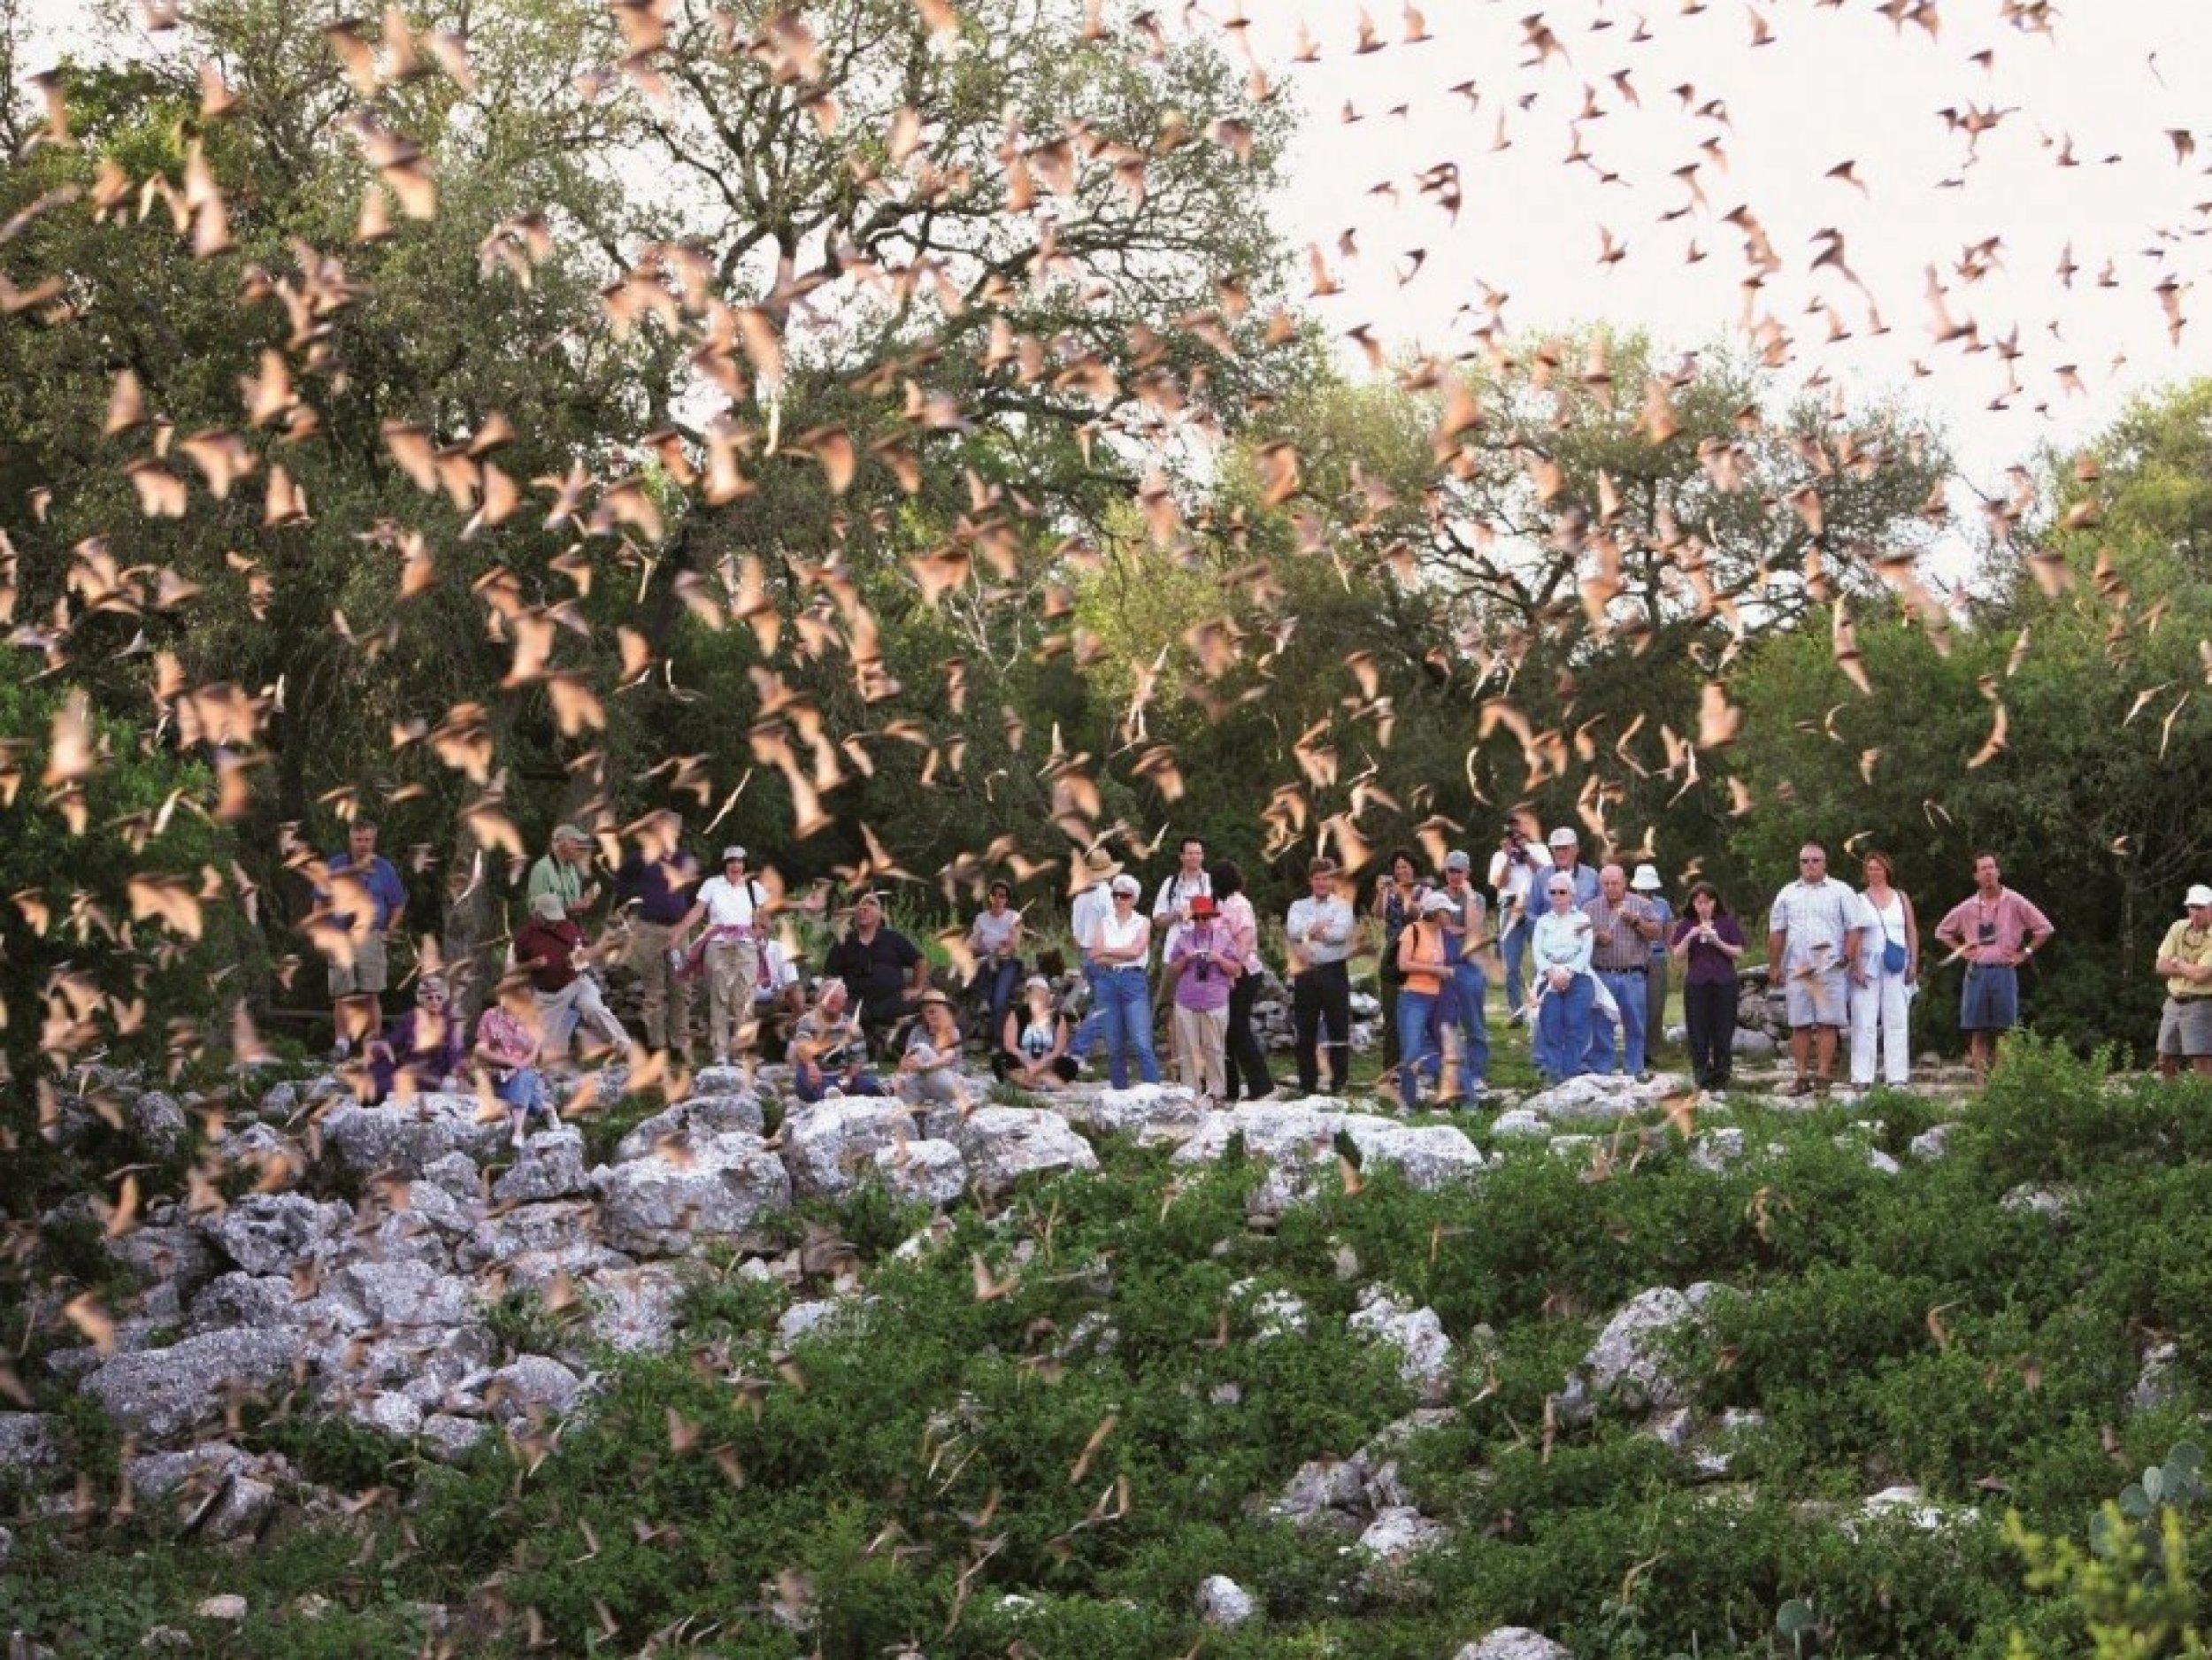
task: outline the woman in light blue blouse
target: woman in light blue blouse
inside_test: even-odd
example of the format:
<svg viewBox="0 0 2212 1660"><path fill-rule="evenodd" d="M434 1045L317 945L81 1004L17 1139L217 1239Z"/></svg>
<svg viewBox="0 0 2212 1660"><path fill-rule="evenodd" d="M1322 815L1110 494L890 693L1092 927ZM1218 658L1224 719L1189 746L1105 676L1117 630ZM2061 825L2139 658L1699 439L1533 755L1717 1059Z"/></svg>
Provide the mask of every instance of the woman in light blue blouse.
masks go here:
<svg viewBox="0 0 2212 1660"><path fill-rule="evenodd" d="M1548 908L1537 918L1531 943L1540 1000L1533 1044L1535 1063L1548 1085L1586 1072L1595 987L1592 973L1593 927L1589 918L1575 907L1573 883L1563 875L1550 874L1544 878L1543 888Z"/></svg>

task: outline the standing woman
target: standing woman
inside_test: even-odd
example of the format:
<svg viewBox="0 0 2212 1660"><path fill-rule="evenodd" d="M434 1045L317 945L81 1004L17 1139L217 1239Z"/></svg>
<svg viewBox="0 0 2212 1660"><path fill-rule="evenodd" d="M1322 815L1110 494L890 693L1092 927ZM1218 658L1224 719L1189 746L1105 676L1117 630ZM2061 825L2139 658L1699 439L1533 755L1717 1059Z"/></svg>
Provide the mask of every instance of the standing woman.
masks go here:
<svg viewBox="0 0 2212 1660"><path fill-rule="evenodd" d="M1424 1071L1440 1082L1440 1011L1450 972L1450 954L1442 921L1453 908L1453 901L1445 894L1431 892L1424 896L1417 913L1399 934L1397 957L1400 982L1396 1011L1399 1026L1399 1067L1397 1079L1402 1103L1409 1112L1419 1105L1420 1080Z"/></svg>
<svg viewBox="0 0 2212 1660"><path fill-rule="evenodd" d="M1684 996L1687 1040L1695 1080L1701 1088L1718 1092L1730 1085L1737 1005L1737 964L1746 948L1739 919L1728 912L1714 884L1701 880L1691 888L1686 914L1674 926L1671 956L1684 965Z"/></svg>
<svg viewBox="0 0 2212 1660"><path fill-rule="evenodd" d="M1240 1081L1244 1096L1254 1101L1268 1098L1275 1090L1264 1050L1252 1027L1252 1012L1259 993L1263 964L1257 951L1258 927L1256 911L1245 892L1241 869L1232 861L1222 861L1209 871L1212 891L1218 907L1221 924L1230 934L1241 969L1232 988L1225 1038L1225 1085L1223 1098L1231 1103L1239 1099Z"/></svg>
<svg viewBox="0 0 2212 1660"><path fill-rule="evenodd" d="M1446 1029L1457 1028L1459 1046L1456 1087L1449 1092L1440 1087L1440 1104L1447 1098L1475 1101L1486 1092L1489 1051L1485 1006L1488 980L1481 957L1486 944L1487 903L1471 882L1471 858L1466 852L1456 849L1447 855L1442 897L1450 902L1450 910L1440 913L1449 966L1440 1023Z"/></svg>
<svg viewBox="0 0 2212 1660"><path fill-rule="evenodd" d="M1645 863L1638 865L1631 882L1631 891L1644 898L1661 927L1650 942L1646 986L1645 1053L1647 1060L1660 1048L1663 1039L1665 1010L1670 988L1671 941L1678 918L1663 894L1663 882L1655 865Z"/></svg>
<svg viewBox="0 0 2212 1660"><path fill-rule="evenodd" d="M1850 998L1851 1032L1850 1078L1854 1087L1864 1089L1875 1083L1878 1034L1884 1081L1897 1088L1907 1087L1910 1076L1909 1017L1910 998L1916 992L1919 954L1916 920L1909 896L1893 887L1893 864L1886 853L1870 849L1862 859L1864 886L1861 900L1875 934L1863 943L1858 964L1863 980L1854 984Z"/></svg>
<svg viewBox="0 0 2212 1660"><path fill-rule="evenodd" d="M1537 1065L1549 1085L1587 1072L1595 988L1592 967L1594 923L1576 906L1574 881L1570 874L1554 871L1542 879L1547 908L1537 918L1531 943L1540 997L1533 1049Z"/></svg>
<svg viewBox="0 0 2212 1660"><path fill-rule="evenodd" d="M1417 865L1410 853L1400 849L1390 856L1386 875L1379 882L1372 912L1382 931L1378 975L1383 1046L1383 1069L1387 1073L1399 1065L1402 1055L1395 1007L1402 978L1398 955L1401 934L1417 916L1425 888L1419 879Z"/></svg>
<svg viewBox="0 0 2212 1660"><path fill-rule="evenodd" d="M1094 923L1091 938L1080 942L1095 969L1102 1031L1109 1049L1109 1083L1117 1089L1129 1087L1129 1063L1133 1056L1141 1082L1157 1085L1162 1077L1153 1046L1146 964L1149 956L1151 920L1135 908L1141 888L1135 878L1123 872L1111 880L1111 911Z"/></svg>
<svg viewBox="0 0 2212 1660"><path fill-rule="evenodd" d="M1024 925L1021 913L1010 907L1011 887L1002 878L989 883L986 910L975 916L966 942L977 963L976 972L968 989L970 996L987 992L990 1031L995 1041L1002 1026L1021 974L1020 953Z"/></svg>

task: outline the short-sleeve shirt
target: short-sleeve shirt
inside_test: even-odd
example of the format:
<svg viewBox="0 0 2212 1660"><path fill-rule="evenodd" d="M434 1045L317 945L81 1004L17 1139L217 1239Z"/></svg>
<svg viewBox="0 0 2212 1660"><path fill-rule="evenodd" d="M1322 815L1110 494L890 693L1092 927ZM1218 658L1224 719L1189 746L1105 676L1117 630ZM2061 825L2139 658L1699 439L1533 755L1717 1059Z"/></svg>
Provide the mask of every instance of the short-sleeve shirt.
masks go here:
<svg viewBox="0 0 2212 1660"><path fill-rule="evenodd" d="M567 988L579 975L572 957L583 941L582 931L573 921L566 920L555 924L534 918L516 932L513 943L516 958L528 969L534 989L549 996Z"/></svg>
<svg viewBox="0 0 2212 1660"><path fill-rule="evenodd" d="M1649 920L1652 915L1650 903L1633 893L1624 895L1617 906L1606 899L1601 890L1600 897L1581 908L1594 926L1593 964L1601 971L1612 972L1645 969L1649 960L1646 940L1630 925L1636 920ZM1597 932L1610 935L1608 942L1595 943Z"/></svg>
<svg viewBox="0 0 2212 1660"><path fill-rule="evenodd" d="M1784 967L1792 972L1808 968L1822 972L1841 968L1847 963L1847 938L1862 926L1862 913L1855 891L1847 884L1831 878L1817 883L1793 881L1778 894L1770 914L1770 932L1786 934Z"/></svg>
<svg viewBox="0 0 2212 1660"><path fill-rule="evenodd" d="M903 934L887 926L879 926L872 941L863 941L856 934L849 934L829 949L825 964L825 973L843 980L851 994L872 1015L900 999L906 991L912 966L923 959L919 949Z"/></svg>
<svg viewBox="0 0 2212 1660"><path fill-rule="evenodd" d="M1735 961L1717 947L1693 938L1686 953L1686 984L1722 985L1733 983L1737 972ZM1740 926L1734 915L1717 915L1713 926L1717 937L1740 949L1746 944ZM1694 935L1701 926L1694 914L1678 919L1672 932L1672 941L1678 943L1686 936Z"/></svg>
<svg viewBox="0 0 2212 1660"><path fill-rule="evenodd" d="M572 905L581 897L583 884L582 874L575 865L548 853L532 866L526 884L526 897L533 902L545 893L557 893L565 906Z"/></svg>
<svg viewBox="0 0 2212 1660"><path fill-rule="evenodd" d="M372 855L366 869L356 872L349 854L339 854L327 860L326 869L330 877L351 875L365 888L373 906L370 931L381 934L388 926L391 915L406 906L406 891L394 865L380 855ZM350 913L334 913L333 922L350 931L354 922Z"/></svg>
<svg viewBox="0 0 2212 1660"><path fill-rule="evenodd" d="M705 905L707 924L715 928L752 928L764 898L757 881L749 876L737 885L718 874L700 884L695 902Z"/></svg>
<svg viewBox="0 0 2212 1660"><path fill-rule="evenodd" d="M792 1041L795 1048L821 1047L813 1063L826 1072L839 1070L861 1052L864 1038L858 1021L849 1007L848 1012L833 1020L826 1018L818 1009L808 1011L795 1025Z"/></svg>
<svg viewBox="0 0 2212 1660"><path fill-rule="evenodd" d="M2001 888L1995 902L1985 904L1978 893L1952 909L1937 926L1938 938L1962 942L1966 961L1976 964L2001 964L2022 948L2027 937L2050 933L2053 926L2037 906L2009 888Z"/></svg>
<svg viewBox="0 0 2212 1660"><path fill-rule="evenodd" d="M1211 959L1211 953L1235 956L1235 937L1217 920L1194 922L1181 931L1168 955L1167 962L1185 964L1174 988L1174 1002L1179 1007L1206 1012L1227 1007L1234 978Z"/></svg>
<svg viewBox="0 0 2212 1660"><path fill-rule="evenodd" d="M2198 968L2212 963L2212 929L2195 931L2185 918L2172 924L2155 954L2158 958L2177 959ZM2169 992L2174 997L2186 999L2212 996L2212 982L2200 982L2182 977L2170 977L2166 982Z"/></svg>
<svg viewBox="0 0 2212 1660"><path fill-rule="evenodd" d="M971 932L976 949L983 955L995 954L1009 949L1020 925L1020 914L1010 907L1005 911L995 915L987 910L975 915Z"/></svg>

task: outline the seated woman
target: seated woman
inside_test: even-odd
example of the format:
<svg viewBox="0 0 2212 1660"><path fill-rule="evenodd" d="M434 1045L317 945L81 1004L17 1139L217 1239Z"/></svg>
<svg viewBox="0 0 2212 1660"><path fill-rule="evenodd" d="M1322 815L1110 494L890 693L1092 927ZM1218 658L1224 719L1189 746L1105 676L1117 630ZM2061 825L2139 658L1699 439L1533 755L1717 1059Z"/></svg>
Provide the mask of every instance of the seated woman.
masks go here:
<svg viewBox="0 0 2212 1660"><path fill-rule="evenodd" d="M415 1008L368 1042L370 1103L380 1103L396 1092L403 1096L457 1087L466 1047L465 1031L447 1015L449 988L442 976L426 973L418 983Z"/></svg>
<svg viewBox="0 0 2212 1660"><path fill-rule="evenodd" d="M909 1032L897 1068L902 1096L912 1104L961 1103L968 1095L958 1068L963 1038L951 1001L944 993L933 988L920 997L918 1019Z"/></svg>
<svg viewBox="0 0 2212 1660"><path fill-rule="evenodd" d="M1002 1026L1020 976L1024 924L1021 913L1011 907L1011 887L1002 879L989 883L987 909L975 916L966 942L976 961L976 972L967 989L970 998L987 998L989 1020L987 1031L995 1034Z"/></svg>
<svg viewBox="0 0 2212 1660"><path fill-rule="evenodd" d="M479 1018L473 1057L488 1075L495 1095L510 1108L511 1145L523 1146L530 1118L542 1118L549 1126L559 1123L537 1064L541 1035L534 1021L534 1007L518 997L513 1006L504 1000L489 1004Z"/></svg>
<svg viewBox="0 0 2212 1660"><path fill-rule="evenodd" d="M814 1006L799 1021L794 1032L791 1049L795 1093L803 1103L813 1103L834 1092L843 1095L882 1097L890 1093L883 1082L866 1068L865 1038L857 1014L851 1010L845 981L833 976L821 980Z"/></svg>
<svg viewBox="0 0 2212 1660"><path fill-rule="evenodd" d="M990 1061L995 1078L1026 1090L1049 1090L1076 1080L1079 1065L1068 1052L1071 1034L1071 1021L1059 1006L1050 980L1040 973L1026 980L1022 1003L1009 1009L999 1030L999 1044Z"/></svg>

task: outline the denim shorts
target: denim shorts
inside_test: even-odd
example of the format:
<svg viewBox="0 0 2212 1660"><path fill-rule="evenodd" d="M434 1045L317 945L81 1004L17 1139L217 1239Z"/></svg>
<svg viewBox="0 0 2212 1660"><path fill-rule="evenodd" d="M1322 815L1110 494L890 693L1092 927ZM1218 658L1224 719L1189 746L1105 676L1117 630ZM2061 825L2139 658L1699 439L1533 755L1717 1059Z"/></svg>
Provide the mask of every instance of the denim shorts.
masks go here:
<svg viewBox="0 0 2212 1660"><path fill-rule="evenodd" d="M2018 1016L2018 985L2016 970L2008 964L1969 964L1962 993L1959 1025L1962 1032L2007 1031L2016 1026Z"/></svg>

